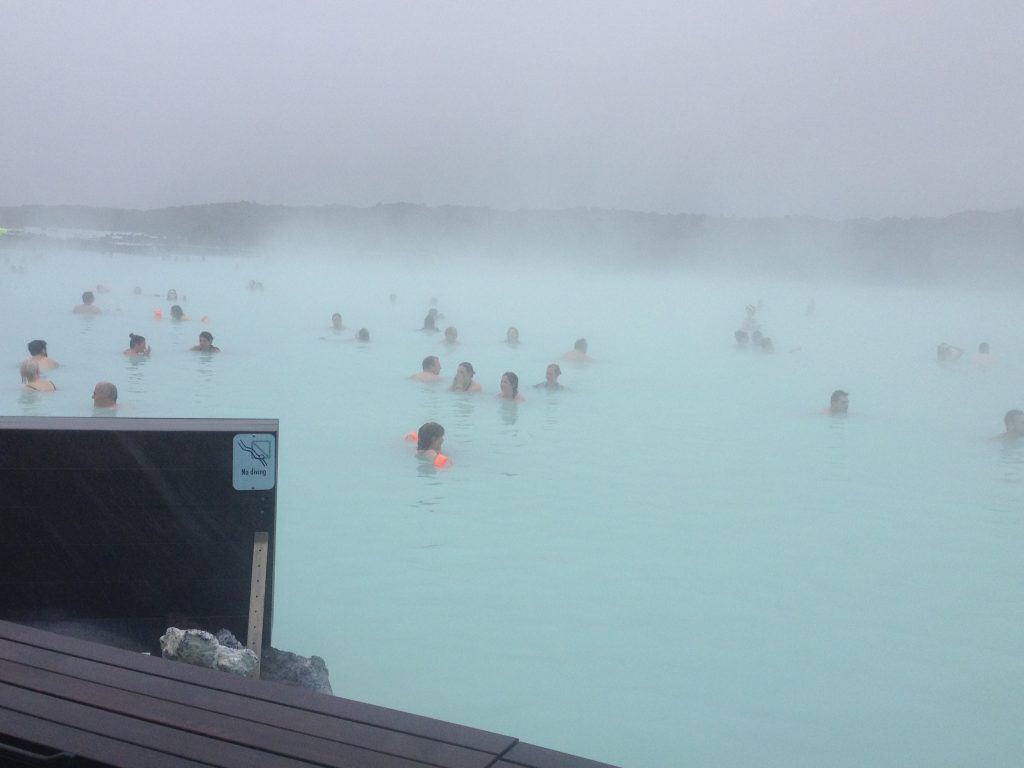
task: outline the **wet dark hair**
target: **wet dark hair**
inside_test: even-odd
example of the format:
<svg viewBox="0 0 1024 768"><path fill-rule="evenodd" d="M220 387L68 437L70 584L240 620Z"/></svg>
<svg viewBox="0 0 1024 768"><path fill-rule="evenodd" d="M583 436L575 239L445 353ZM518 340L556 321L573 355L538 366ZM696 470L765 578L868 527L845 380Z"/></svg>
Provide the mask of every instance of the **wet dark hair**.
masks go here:
<svg viewBox="0 0 1024 768"><path fill-rule="evenodd" d="M1009 429L1012 421L1019 416L1024 416L1024 412L1018 409L1008 410L1004 416L1004 423L1008 430Z"/></svg>
<svg viewBox="0 0 1024 768"><path fill-rule="evenodd" d="M513 372L508 371L503 374L503 378L507 377L512 387L513 398L518 395L519 381L518 375Z"/></svg>
<svg viewBox="0 0 1024 768"><path fill-rule="evenodd" d="M83 303L88 304L94 301L95 297L92 291L85 291L82 295L82 299Z"/></svg>
<svg viewBox="0 0 1024 768"><path fill-rule="evenodd" d="M208 331L202 331L199 335L200 339L204 338L208 340L212 343L214 338L212 334Z"/></svg>
<svg viewBox="0 0 1024 768"><path fill-rule="evenodd" d="M547 366L547 370L553 368L558 372L556 373L560 376L562 373L560 366L556 363L552 363Z"/></svg>
<svg viewBox="0 0 1024 768"><path fill-rule="evenodd" d="M170 309L170 313L173 319L181 319L184 315L183 309L178 305L173 305Z"/></svg>
<svg viewBox="0 0 1024 768"><path fill-rule="evenodd" d="M46 352L47 346L46 341L38 339L29 342L27 346L30 355L34 356Z"/></svg>
<svg viewBox="0 0 1024 768"><path fill-rule="evenodd" d="M574 344L574 349L580 351L586 352L587 348L587 342L585 338L578 338Z"/></svg>
<svg viewBox="0 0 1024 768"><path fill-rule="evenodd" d="M130 340L130 349L138 344L145 345L146 341L145 337L131 333L129 334Z"/></svg>
<svg viewBox="0 0 1024 768"><path fill-rule="evenodd" d="M420 427L417 434L417 450L422 451L430 450L431 444L435 438L445 435L445 430L441 425L435 422L427 422Z"/></svg>
<svg viewBox="0 0 1024 768"><path fill-rule="evenodd" d="M173 294L173 298L177 298L177 294L176 289L173 289L173 288L168 290L167 295L167 300L171 300Z"/></svg>
<svg viewBox="0 0 1024 768"><path fill-rule="evenodd" d="M444 332L447 337L451 331L452 335L457 337L458 333L456 328L454 326L450 326L446 328Z"/></svg>
<svg viewBox="0 0 1024 768"><path fill-rule="evenodd" d="M439 357L431 355L424 358L422 362L422 370L426 371L429 368L433 366L434 362L439 362Z"/></svg>
<svg viewBox="0 0 1024 768"><path fill-rule="evenodd" d="M361 341L370 341L370 335L368 329L362 327L357 333L357 339Z"/></svg>
<svg viewBox="0 0 1024 768"><path fill-rule="evenodd" d="M423 329L426 330L436 330L435 315L436 314L432 311L427 314L424 320Z"/></svg>
<svg viewBox="0 0 1024 768"><path fill-rule="evenodd" d="M471 363L467 362L460 362L458 368L465 367L471 375L470 378L470 382L471 382L473 374L475 376L475 371ZM462 389L466 392L469 388L470 384L471 383L467 383Z"/></svg>
<svg viewBox="0 0 1024 768"><path fill-rule="evenodd" d="M734 334L736 341L749 341L749 334L745 331L741 330L737 330Z"/></svg>
<svg viewBox="0 0 1024 768"><path fill-rule="evenodd" d="M830 402L834 402L841 397L845 396L847 397L849 396L848 392L841 390L835 390L831 395Z"/></svg>
<svg viewBox="0 0 1024 768"><path fill-rule="evenodd" d="M986 354L990 351L990 345L986 342L980 343L978 349L979 353Z"/></svg>
<svg viewBox="0 0 1024 768"><path fill-rule="evenodd" d="M334 320L336 317L339 321L343 319L341 314L337 312L336 312L331 315L332 324Z"/></svg>

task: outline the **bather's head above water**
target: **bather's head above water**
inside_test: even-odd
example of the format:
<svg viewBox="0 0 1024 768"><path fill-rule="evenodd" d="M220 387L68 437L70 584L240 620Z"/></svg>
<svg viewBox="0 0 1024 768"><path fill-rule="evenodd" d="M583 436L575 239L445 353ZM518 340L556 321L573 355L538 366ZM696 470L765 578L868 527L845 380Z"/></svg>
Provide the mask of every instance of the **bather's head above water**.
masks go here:
<svg viewBox="0 0 1024 768"><path fill-rule="evenodd" d="M359 330L356 335L356 340L360 342L370 342L370 334L368 330L364 327Z"/></svg>
<svg viewBox="0 0 1024 768"><path fill-rule="evenodd" d="M506 343L513 346L519 344L519 330L515 327L509 327L506 334Z"/></svg>
<svg viewBox="0 0 1024 768"><path fill-rule="evenodd" d="M835 415L839 415L848 413L849 401L849 394L842 390L835 390L830 397L830 405L828 412Z"/></svg>
<svg viewBox="0 0 1024 768"><path fill-rule="evenodd" d="M335 330L342 330L346 327L343 324L343 319L341 314L336 312L337 313L332 314L331 319L332 328Z"/></svg>
<svg viewBox="0 0 1024 768"><path fill-rule="evenodd" d="M208 352L221 352L220 348L213 345L214 336L208 331L202 331L199 335L199 343L195 346L191 348L191 351Z"/></svg>
<svg viewBox="0 0 1024 768"><path fill-rule="evenodd" d="M564 359L580 362L589 362L591 359L588 354L588 341L584 338L578 338L574 344L573 349L563 355Z"/></svg>
<svg viewBox="0 0 1024 768"><path fill-rule="evenodd" d="M166 301L175 301L178 299L177 290L173 289L169 289L166 295Z"/></svg>
<svg viewBox="0 0 1024 768"><path fill-rule="evenodd" d="M500 380L500 398L510 400L520 400L524 399L519 395L519 378L514 372L508 371L503 374Z"/></svg>
<svg viewBox="0 0 1024 768"><path fill-rule="evenodd" d="M436 356L432 355L424 358L422 362L422 371L436 375L441 373L441 366L439 358Z"/></svg>
<svg viewBox="0 0 1024 768"><path fill-rule="evenodd" d="M117 406L118 391L116 386L112 383L103 381L96 384L92 396L94 406L98 408L113 408Z"/></svg>
<svg viewBox="0 0 1024 768"><path fill-rule="evenodd" d="M443 444L445 431L441 424L434 422L427 422L420 427L417 433L417 452L422 453L429 452L439 452Z"/></svg>
<svg viewBox="0 0 1024 768"><path fill-rule="evenodd" d="M453 326L448 326L444 332L444 344L453 345L458 343L458 330Z"/></svg>
<svg viewBox="0 0 1024 768"><path fill-rule="evenodd" d="M148 356L151 351L147 345L145 337L130 332L129 337L130 342L129 347L123 354L130 356Z"/></svg>
<svg viewBox="0 0 1024 768"><path fill-rule="evenodd" d="M737 347L745 348L749 346L750 338L749 334L743 330L737 330L734 334Z"/></svg>
<svg viewBox="0 0 1024 768"><path fill-rule="evenodd" d="M1024 411L1018 409L1014 409L1007 412L1004 417L1005 432L1003 437L1009 439L1017 439L1024 438Z"/></svg>
<svg viewBox="0 0 1024 768"><path fill-rule="evenodd" d="M437 309L430 309L427 314L424 320L422 330L429 332L433 332L437 330L436 325Z"/></svg>

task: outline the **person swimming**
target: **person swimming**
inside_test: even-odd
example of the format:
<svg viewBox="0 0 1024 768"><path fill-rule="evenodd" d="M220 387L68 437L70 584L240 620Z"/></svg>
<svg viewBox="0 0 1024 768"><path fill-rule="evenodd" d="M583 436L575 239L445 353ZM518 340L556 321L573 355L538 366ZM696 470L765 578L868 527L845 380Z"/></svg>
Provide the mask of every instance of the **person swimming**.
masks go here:
<svg viewBox="0 0 1024 768"><path fill-rule="evenodd" d="M1017 441L1024 437L1024 411L1016 409L1005 412L1004 419L1005 432L992 439L1004 441Z"/></svg>
<svg viewBox="0 0 1024 768"><path fill-rule="evenodd" d="M938 345L936 352L938 362L953 362L959 359L965 352L966 350L944 342Z"/></svg>
<svg viewBox="0 0 1024 768"><path fill-rule="evenodd" d="M764 337L761 331L757 330L751 333L750 338L751 345L755 348L759 348Z"/></svg>
<svg viewBox="0 0 1024 768"><path fill-rule="evenodd" d="M361 342L365 343L370 341L370 334L367 328L363 327L356 334L354 338L355 341Z"/></svg>
<svg viewBox="0 0 1024 768"><path fill-rule="evenodd" d="M38 339L30 341L27 346L30 357L26 359L36 361L40 371L50 370L59 366L58 362L48 357L47 345L45 340Z"/></svg>
<svg viewBox="0 0 1024 768"><path fill-rule="evenodd" d="M500 393L496 396L500 399L510 400L516 402L522 402L526 399L519 394L519 380L517 374L509 371L504 373L500 380Z"/></svg>
<svg viewBox="0 0 1024 768"><path fill-rule="evenodd" d="M166 295L166 299L168 302L173 301L177 301L178 299L177 290L173 289L169 289Z"/></svg>
<svg viewBox="0 0 1024 768"><path fill-rule="evenodd" d="M343 319L341 314L336 312L331 317L331 326L334 331L339 331L344 330L347 328L343 323Z"/></svg>
<svg viewBox="0 0 1024 768"><path fill-rule="evenodd" d="M748 333L743 330L736 330L734 336L736 343L736 347L744 349L748 348L750 343L750 338Z"/></svg>
<svg viewBox="0 0 1024 768"><path fill-rule="evenodd" d="M27 359L21 363L19 367L22 384L24 389L28 391L41 392L51 392L57 389L53 382L41 376L39 366L33 359Z"/></svg>
<svg viewBox="0 0 1024 768"><path fill-rule="evenodd" d="M117 408L118 391L116 386L112 383L104 381L96 384L92 396L94 407L99 408Z"/></svg>
<svg viewBox="0 0 1024 768"><path fill-rule="evenodd" d="M147 346L145 337L130 332L130 347L122 353L127 356L149 356L152 350Z"/></svg>
<svg viewBox="0 0 1024 768"><path fill-rule="evenodd" d="M770 337L762 337L760 344L760 348L762 352L771 354L775 352L774 343Z"/></svg>
<svg viewBox="0 0 1024 768"><path fill-rule="evenodd" d="M977 353L972 358L972 362L979 365L990 365L995 363L996 359L991 353L990 345L986 342L979 344Z"/></svg>
<svg viewBox="0 0 1024 768"><path fill-rule="evenodd" d="M534 385L534 388L542 388L553 391L568 389L564 385L560 384L558 380L562 372L560 366L553 362L546 367L545 377L545 381Z"/></svg>
<svg viewBox="0 0 1024 768"><path fill-rule="evenodd" d="M434 333L438 331L436 326L437 310L432 308L430 308L424 320L423 326L421 330L428 333Z"/></svg>
<svg viewBox="0 0 1024 768"><path fill-rule="evenodd" d="M476 372L470 362L461 362L458 366L457 371L449 391L456 392L482 392L481 385L472 379Z"/></svg>
<svg viewBox="0 0 1024 768"><path fill-rule="evenodd" d="M444 427L435 422L427 422L420 427L417 433L417 442L416 457L422 461L433 463L436 467L441 468L451 463L450 458L441 453L445 432Z"/></svg>
<svg viewBox="0 0 1024 768"><path fill-rule="evenodd" d="M578 362L592 362L593 359L588 355L588 341L584 338L578 338L574 344L574 348L564 354L563 359Z"/></svg>
<svg viewBox="0 0 1024 768"><path fill-rule="evenodd" d="M208 331L202 331L199 335L199 343L195 346L191 347L189 351L215 353L221 352L220 348L213 345L214 336Z"/></svg>
<svg viewBox="0 0 1024 768"><path fill-rule="evenodd" d="M82 295L82 303L76 306L72 311L74 314L95 315L100 314L101 310L94 305L95 297L92 291L85 291Z"/></svg>
<svg viewBox="0 0 1024 768"><path fill-rule="evenodd" d="M440 375L441 369L440 359L437 356L431 355L423 359L421 372L411 375L411 379L422 382L436 382L443 379Z"/></svg>
<svg viewBox="0 0 1024 768"><path fill-rule="evenodd" d="M823 414L836 416L839 415L847 415L849 404L849 397L848 393L842 390L836 390L831 394L830 401L830 406L822 411Z"/></svg>
<svg viewBox="0 0 1024 768"><path fill-rule="evenodd" d="M191 320L190 316L185 314L181 306L175 304L170 308L171 319L175 321L184 321Z"/></svg>
<svg viewBox="0 0 1024 768"><path fill-rule="evenodd" d="M458 331L454 326L450 326L445 329L443 343L450 346L458 345Z"/></svg>
<svg viewBox="0 0 1024 768"><path fill-rule="evenodd" d="M507 329L505 343L510 346L516 346L520 343L519 332L516 327L510 327Z"/></svg>

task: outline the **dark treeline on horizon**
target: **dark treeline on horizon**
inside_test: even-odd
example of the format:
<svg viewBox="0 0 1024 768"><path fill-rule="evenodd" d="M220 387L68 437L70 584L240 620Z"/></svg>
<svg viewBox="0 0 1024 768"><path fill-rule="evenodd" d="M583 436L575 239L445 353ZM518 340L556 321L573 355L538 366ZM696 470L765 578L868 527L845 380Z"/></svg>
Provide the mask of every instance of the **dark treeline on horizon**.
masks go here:
<svg viewBox="0 0 1024 768"><path fill-rule="evenodd" d="M437 255L492 260L535 257L641 266L673 266L755 272L783 277L856 279L883 282L944 282L961 278L995 283L1024 280L1024 208L998 212L965 212L941 218L904 218L831 220L809 217L733 218L688 214L661 214L609 209L510 210L453 206L431 207L399 203L362 208L338 205L293 207L240 202L141 210L68 206L24 206L0 208L0 225L13 231L0 240L0 248L9 253L14 248L47 248L59 245L43 234L28 235L17 231L24 228L87 230L144 235L151 239L133 248L272 251L284 248L382 255ZM103 238L63 242L95 250L119 250Z"/></svg>

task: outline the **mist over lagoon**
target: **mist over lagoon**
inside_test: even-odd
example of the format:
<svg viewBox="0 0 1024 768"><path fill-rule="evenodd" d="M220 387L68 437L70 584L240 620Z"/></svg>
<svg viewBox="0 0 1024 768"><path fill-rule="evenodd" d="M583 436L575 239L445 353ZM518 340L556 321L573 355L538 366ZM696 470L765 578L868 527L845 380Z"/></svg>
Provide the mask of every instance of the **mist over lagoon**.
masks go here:
<svg viewBox="0 0 1024 768"><path fill-rule="evenodd" d="M1019 766L1024 759L1024 557L1024 341L1024 200L1022 6L993 3L750 6L744 3L308 4L299 12L270 4L13 5L0 58L9 110L0 124L0 358L8 362L0 415L280 419L274 644L325 659L336 695L489 730L617 766Z"/></svg>

